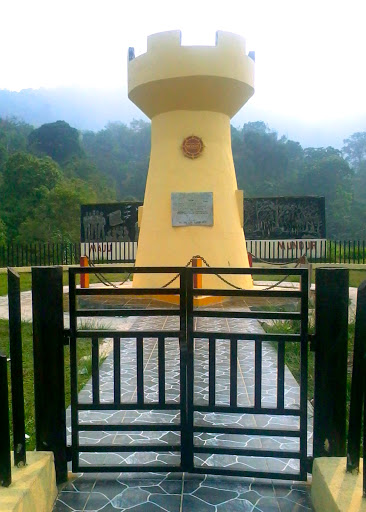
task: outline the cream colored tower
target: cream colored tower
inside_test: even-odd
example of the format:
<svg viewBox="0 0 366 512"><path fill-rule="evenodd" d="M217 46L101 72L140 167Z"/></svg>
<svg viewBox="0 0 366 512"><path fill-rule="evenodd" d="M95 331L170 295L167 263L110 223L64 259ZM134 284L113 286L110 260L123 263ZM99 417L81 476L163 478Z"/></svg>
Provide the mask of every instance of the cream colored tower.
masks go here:
<svg viewBox="0 0 366 512"><path fill-rule="evenodd" d="M243 228L243 194L238 191L231 146L230 119L254 93L254 61L246 55L245 40L233 33L217 32L216 46L204 47L181 46L181 31L171 31L148 36L147 52L135 58L130 54L128 66L128 96L151 120L151 153L144 202L140 217L140 231L136 266L184 266L193 255L202 255L212 267L249 267ZM186 194L197 193L198 210L213 207L213 224L174 226L172 215L172 202L177 193ZM161 287L168 279L166 275L155 274L134 274L133 287ZM192 135L201 138L204 145L202 153L196 158L192 159L185 156L182 146L184 139ZM229 288L215 276L203 276L203 288ZM230 281L242 287L252 288L251 276L229 276ZM212 201L208 207L201 204L203 193L212 193Z"/></svg>

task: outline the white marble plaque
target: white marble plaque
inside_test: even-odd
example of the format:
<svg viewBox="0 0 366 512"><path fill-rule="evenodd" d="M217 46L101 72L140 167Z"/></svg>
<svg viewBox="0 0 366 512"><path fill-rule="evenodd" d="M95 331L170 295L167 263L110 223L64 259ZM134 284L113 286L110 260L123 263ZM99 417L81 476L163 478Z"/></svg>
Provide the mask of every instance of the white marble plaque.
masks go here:
<svg viewBox="0 0 366 512"><path fill-rule="evenodd" d="M213 226L213 192L199 192L197 193L171 193L171 202L172 226Z"/></svg>

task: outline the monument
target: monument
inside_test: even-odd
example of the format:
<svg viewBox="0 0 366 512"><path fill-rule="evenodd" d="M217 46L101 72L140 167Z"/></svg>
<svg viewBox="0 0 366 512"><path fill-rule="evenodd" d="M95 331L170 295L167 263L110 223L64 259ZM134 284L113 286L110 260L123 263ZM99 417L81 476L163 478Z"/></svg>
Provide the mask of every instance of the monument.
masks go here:
<svg viewBox="0 0 366 512"><path fill-rule="evenodd" d="M231 147L230 120L254 93L254 60L246 54L245 39L232 33L216 32L216 46L181 46L181 31L171 31L148 36L147 52L135 58L133 48L129 48L128 77L128 96L151 120L151 153L144 202L139 212L139 241L135 266L184 266L192 256L201 255L214 267L249 267L243 228L243 192L238 190ZM155 274L134 274L133 287L161 287L167 280L167 275ZM230 288L215 275L203 275L202 288ZM232 276L229 280L238 287L252 288L252 276Z"/></svg>

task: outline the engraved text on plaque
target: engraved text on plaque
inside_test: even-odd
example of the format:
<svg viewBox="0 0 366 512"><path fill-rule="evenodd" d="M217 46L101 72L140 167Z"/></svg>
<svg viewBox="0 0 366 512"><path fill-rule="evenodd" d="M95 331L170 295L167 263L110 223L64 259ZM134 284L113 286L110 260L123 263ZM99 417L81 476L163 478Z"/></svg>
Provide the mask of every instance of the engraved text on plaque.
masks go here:
<svg viewBox="0 0 366 512"><path fill-rule="evenodd" d="M213 226L213 192L199 192L197 193L171 193L172 226Z"/></svg>

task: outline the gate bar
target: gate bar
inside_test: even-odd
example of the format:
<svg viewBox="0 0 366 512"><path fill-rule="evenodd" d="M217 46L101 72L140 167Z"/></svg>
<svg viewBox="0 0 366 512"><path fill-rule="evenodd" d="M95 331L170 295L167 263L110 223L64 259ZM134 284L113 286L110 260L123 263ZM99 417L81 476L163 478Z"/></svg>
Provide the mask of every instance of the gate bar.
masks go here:
<svg viewBox="0 0 366 512"><path fill-rule="evenodd" d="M16 466L26 464L25 422L24 409L24 397L23 374L21 325L20 277L13 269L8 268L8 293L9 315L9 341L11 369L11 388L12 404L13 426L14 464Z"/></svg>
<svg viewBox="0 0 366 512"><path fill-rule="evenodd" d="M113 361L114 383L114 402L120 405L121 401L121 370L120 351L121 353L120 338L118 337L114 337L113 342Z"/></svg>
<svg viewBox="0 0 366 512"><path fill-rule="evenodd" d="M144 403L144 378L143 343L143 337L136 337L136 349L137 371L137 402L138 406L142 406Z"/></svg>
<svg viewBox="0 0 366 512"><path fill-rule="evenodd" d="M300 329L301 335L300 358L300 409L301 413L300 418L300 451L301 455L300 460L300 475L302 480L306 480L307 476L307 423L308 401L307 392L308 394L308 309L309 287L309 272L306 268L300 279L301 295L301 318Z"/></svg>
<svg viewBox="0 0 366 512"><path fill-rule="evenodd" d="M346 456L346 413L347 367L348 324L349 270L344 268L316 268L316 297L315 326L316 330L314 412L314 457L331 456Z"/></svg>
<svg viewBox="0 0 366 512"><path fill-rule="evenodd" d="M63 309L63 268L59 267L32 267L33 343L36 438L36 447L38 451L50 450L54 452L57 484L67 481L66 425L64 377L64 342Z"/></svg>
<svg viewBox="0 0 366 512"><path fill-rule="evenodd" d="M209 405L214 407L216 396L216 341L215 337L210 337L209 340Z"/></svg>
<svg viewBox="0 0 366 512"><path fill-rule="evenodd" d="M181 445L185 446L187 442L187 435L188 437L187 429L182 430L181 426L187 424L187 392L186 388L187 382L187 371L186 367L187 361L187 342L186 335L187 325L187 276L186 278L187 269L182 269L180 275L180 331L179 338L180 360L180 413ZM184 468L188 467L187 452L186 450L181 450L181 467Z"/></svg>
<svg viewBox="0 0 366 512"><path fill-rule="evenodd" d="M360 457L361 445L362 419L362 410L366 392L366 366L365 362L366 350L366 281L363 281L358 288L357 298L356 322L355 327L353 363L350 406L347 457L347 471L358 470ZM366 461L364 457L365 464L364 469L364 475L366 472ZM364 431L366 431L366 425L364 422Z"/></svg>
<svg viewBox="0 0 366 512"><path fill-rule="evenodd" d="M282 341L278 342L277 361L277 371L278 375L277 384L277 407L282 409L284 406L285 382L285 343Z"/></svg>
<svg viewBox="0 0 366 512"><path fill-rule="evenodd" d="M99 341L98 337L93 337L92 340L92 400L94 405L98 405L100 402L100 394L99 385L100 381L99 368Z"/></svg>
<svg viewBox="0 0 366 512"><path fill-rule="evenodd" d="M8 388L7 369L7 357L4 355L0 355L0 427L2 434L1 433L0 454L0 486L8 487L11 483L11 467L10 444L9 412Z"/></svg>
<svg viewBox="0 0 366 512"><path fill-rule="evenodd" d="M165 340L164 336L159 336L158 341L158 390L159 404L165 404L165 373L166 369L165 364Z"/></svg>

